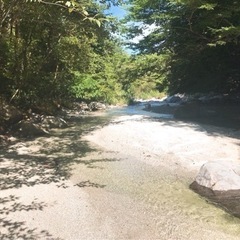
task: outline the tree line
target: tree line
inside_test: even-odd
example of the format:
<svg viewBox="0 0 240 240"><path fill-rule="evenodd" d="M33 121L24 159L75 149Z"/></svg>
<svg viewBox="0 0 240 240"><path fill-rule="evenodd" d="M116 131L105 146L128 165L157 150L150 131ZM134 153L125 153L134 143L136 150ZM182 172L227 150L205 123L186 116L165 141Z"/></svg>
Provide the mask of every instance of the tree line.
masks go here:
<svg viewBox="0 0 240 240"><path fill-rule="evenodd" d="M240 2L236 0L133 0L129 0L130 8L130 13L126 20L133 22L127 34L130 38L138 36L144 33L145 29L152 29L151 33L147 35L137 43L130 44L138 53L147 55L156 54L161 58L165 57L165 63L159 70L159 74L162 73L162 81L158 82L158 86L159 90L166 90L171 93L183 93L206 92L212 91L222 93L239 93L240 87Z"/></svg>
<svg viewBox="0 0 240 240"><path fill-rule="evenodd" d="M116 1L106 0L102 1L86 0L82 1L74 0L69 1L41 0L0 0L0 95L10 102L26 107L57 102L62 105L75 99L95 100L113 103L128 101L133 98L146 98L152 96L159 97L161 92L170 93L218 92L225 93L240 92L240 3L235 0L128 0L129 13L121 23L104 12L111 4L120 4ZM118 39L114 33L119 32L129 39L141 36L141 40L134 43L130 41L128 47L136 52L131 55L122 49L123 41Z"/></svg>
<svg viewBox="0 0 240 240"><path fill-rule="evenodd" d="M104 14L103 11L111 1L102 1L101 5L93 1L43 1L39 0L35 1L17 0L0 0L0 94L8 101L15 103L22 106L32 106L56 101L63 102L73 98L92 99L96 99L111 102L118 101L122 96L121 87L116 78L116 69L119 62L117 55L124 55L117 40L112 37L112 33L116 30L116 24Z"/></svg>

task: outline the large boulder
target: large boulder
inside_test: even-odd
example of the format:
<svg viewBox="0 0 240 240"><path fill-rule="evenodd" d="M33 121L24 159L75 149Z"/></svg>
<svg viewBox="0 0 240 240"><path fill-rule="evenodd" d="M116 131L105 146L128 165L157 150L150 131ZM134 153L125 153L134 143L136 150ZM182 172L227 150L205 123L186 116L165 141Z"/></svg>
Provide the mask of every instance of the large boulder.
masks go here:
<svg viewBox="0 0 240 240"><path fill-rule="evenodd" d="M11 125L16 123L23 119L23 113L20 111L15 107L10 105L5 101L2 99L0 99L0 134L4 134L6 133L8 129Z"/></svg>
<svg viewBox="0 0 240 240"><path fill-rule="evenodd" d="M23 119L23 113L20 111L15 107L5 103L0 107L0 118L1 120L8 124L14 124L18 122Z"/></svg>
<svg viewBox="0 0 240 240"><path fill-rule="evenodd" d="M102 103L98 102L92 102L88 105L89 107L89 108L91 111L104 110L106 109L106 105Z"/></svg>
<svg viewBox="0 0 240 240"><path fill-rule="evenodd" d="M43 136L47 134L48 134L48 132L40 126L37 124L33 123L30 121L26 120L22 120L13 127L13 131L19 134L20 136L25 137L36 137Z"/></svg>
<svg viewBox="0 0 240 240"><path fill-rule="evenodd" d="M189 120L193 120L202 118L207 116L208 115L202 105L196 102L192 102L188 103L184 104L186 105L181 105L175 112L174 117L178 119Z"/></svg>
<svg viewBox="0 0 240 240"><path fill-rule="evenodd" d="M165 101L169 103L180 103L178 104L182 103L182 98L176 95L174 95L169 97L165 100Z"/></svg>
<svg viewBox="0 0 240 240"><path fill-rule="evenodd" d="M216 162L208 162L202 166L197 176L195 181L200 185L211 189L214 191L224 191L240 189L240 176L236 171L237 166L236 165Z"/></svg>
<svg viewBox="0 0 240 240"><path fill-rule="evenodd" d="M0 135L0 150L2 146L3 147L8 145L10 141L9 142L8 136L4 135Z"/></svg>
<svg viewBox="0 0 240 240"><path fill-rule="evenodd" d="M240 206L239 202L240 196L240 165L230 163L208 162L202 166L194 182L190 186L190 188L202 196L206 197L211 201L218 205L235 216L240 217Z"/></svg>
<svg viewBox="0 0 240 240"><path fill-rule="evenodd" d="M64 128L68 127L68 126L67 122L63 119L59 117L49 116L45 116L47 117L44 117L42 121L42 125L46 128Z"/></svg>

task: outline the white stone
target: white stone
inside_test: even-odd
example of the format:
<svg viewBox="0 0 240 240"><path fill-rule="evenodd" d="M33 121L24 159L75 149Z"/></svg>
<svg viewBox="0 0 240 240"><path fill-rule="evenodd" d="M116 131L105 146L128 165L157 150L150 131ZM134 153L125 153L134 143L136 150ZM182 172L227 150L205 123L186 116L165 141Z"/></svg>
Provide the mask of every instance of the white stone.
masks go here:
<svg viewBox="0 0 240 240"><path fill-rule="evenodd" d="M196 178L196 182L200 185L211 189L215 191L240 190L240 183L239 166L232 163L209 162L208 162L203 165L200 170Z"/></svg>

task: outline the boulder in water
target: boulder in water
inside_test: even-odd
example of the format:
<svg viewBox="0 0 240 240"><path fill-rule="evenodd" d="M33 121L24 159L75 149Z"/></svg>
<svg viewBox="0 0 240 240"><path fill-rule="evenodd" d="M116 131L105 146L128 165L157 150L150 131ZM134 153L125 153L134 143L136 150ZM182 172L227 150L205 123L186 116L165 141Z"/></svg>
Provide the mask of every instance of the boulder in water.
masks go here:
<svg viewBox="0 0 240 240"><path fill-rule="evenodd" d="M237 167L232 164L227 164L216 162L208 162L202 166L197 176L195 181L200 185L211 189L214 191L224 191L240 189L240 176L236 171Z"/></svg>
<svg viewBox="0 0 240 240"><path fill-rule="evenodd" d="M199 194L205 197L214 203L218 205L228 212L235 216L240 217L240 206L239 202L240 198L240 165L230 163L208 162L202 166L194 182L190 186L190 188Z"/></svg>

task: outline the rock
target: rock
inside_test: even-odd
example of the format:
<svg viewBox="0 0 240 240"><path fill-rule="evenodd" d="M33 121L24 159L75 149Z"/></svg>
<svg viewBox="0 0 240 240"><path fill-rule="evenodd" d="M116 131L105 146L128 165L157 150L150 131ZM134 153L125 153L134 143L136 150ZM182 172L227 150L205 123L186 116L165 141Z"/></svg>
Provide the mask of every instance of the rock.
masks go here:
<svg viewBox="0 0 240 240"><path fill-rule="evenodd" d="M172 96L169 101L169 103L181 103L182 100L181 99L179 96Z"/></svg>
<svg viewBox="0 0 240 240"><path fill-rule="evenodd" d="M106 109L106 105L102 103L98 102L92 102L88 105L90 110L93 111L102 110Z"/></svg>
<svg viewBox="0 0 240 240"><path fill-rule="evenodd" d="M0 118L4 120L7 124L14 124L18 122L23 119L23 114L18 109L13 106L7 105L9 104L4 104L1 108L0 114Z"/></svg>
<svg viewBox="0 0 240 240"><path fill-rule="evenodd" d="M198 119L204 116L204 110L201 105L197 104L199 103L189 102L191 103L188 103L179 107L175 112L174 117L180 119Z"/></svg>
<svg viewBox="0 0 240 240"><path fill-rule="evenodd" d="M224 96L222 95L205 95L203 96L198 98L199 101L206 104L219 104L223 103L224 99Z"/></svg>
<svg viewBox="0 0 240 240"><path fill-rule="evenodd" d="M34 123L40 124L42 122L43 118L43 116L39 114L34 113L33 112L30 116L31 121Z"/></svg>
<svg viewBox="0 0 240 240"><path fill-rule="evenodd" d="M151 106L152 107L150 103L147 103L146 105L145 103L144 110L151 110Z"/></svg>
<svg viewBox="0 0 240 240"><path fill-rule="evenodd" d="M85 111L89 111L90 110L88 104L84 102L83 101L80 105L81 110Z"/></svg>
<svg viewBox="0 0 240 240"><path fill-rule="evenodd" d="M22 120L24 116L22 112L20 111L15 107L10 105L4 100L0 98L0 134L5 134L10 126L13 124L15 124L21 120Z"/></svg>
<svg viewBox="0 0 240 240"><path fill-rule="evenodd" d="M47 134L48 134L48 132L37 124L30 122L32 121L25 120L23 120L21 121L15 125L14 124L13 130L15 131L23 137L34 137L43 136Z"/></svg>
<svg viewBox="0 0 240 240"><path fill-rule="evenodd" d="M6 146L10 143L9 138L8 136L4 135L0 135L0 148L4 146Z"/></svg>
<svg viewBox="0 0 240 240"><path fill-rule="evenodd" d="M207 199L221 207L228 212L237 217L240 217L240 206L239 202L240 196L240 166L231 163L208 162L202 166L194 182L190 186L190 188L202 196L206 197Z"/></svg>
<svg viewBox="0 0 240 240"><path fill-rule="evenodd" d="M179 95L175 95L167 97L164 101L166 101L168 103L176 103L181 104L183 102L182 97L178 96Z"/></svg>
<svg viewBox="0 0 240 240"><path fill-rule="evenodd" d="M75 102L73 105L73 109L76 111L82 112L83 111L90 111L90 109L87 103L83 102Z"/></svg>
<svg viewBox="0 0 240 240"><path fill-rule="evenodd" d="M238 167L228 164L225 164L217 162L208 162L202 166L197 176L195 181L200 185L211 189L214 191L222 191L235 190L240 189L240 176L233 169Z"/></svg>
<svg viewBox="0 0 240 240"><path fill-rule="evenodd" d="M42 125L47 128L64 128L68 127L68 125L66 121L59 117L49 116L45 116L47 117L44 117L42 121Z"/></svg>

